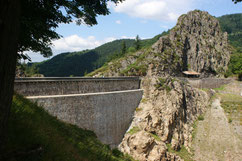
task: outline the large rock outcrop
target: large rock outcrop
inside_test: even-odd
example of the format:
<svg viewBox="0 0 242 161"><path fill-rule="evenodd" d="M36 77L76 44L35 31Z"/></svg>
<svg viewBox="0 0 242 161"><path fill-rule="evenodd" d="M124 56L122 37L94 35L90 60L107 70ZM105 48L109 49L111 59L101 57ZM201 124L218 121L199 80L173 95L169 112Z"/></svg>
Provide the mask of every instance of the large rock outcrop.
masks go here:
<svg viewBox="0 0 242 161"><path fill-rule="evenodd" d="M189 152L191 147L193 126L192 126L199 115L203 114L208 104L208 95L203 91L193 88L188 84L170 77L166 78L153 77L151 72L148 72L148 75L142 80L142 87L144 90L144 96L139 107L136 111L134 118L130 127L119 147L122 151L131 155L136 159L141 161L178 160L182 160L180 157L169 152L168 147L169 147L175 150L179 150L183 147Z"/></svg>
<svg viewBox="0 0 242 161"><path fill-rule="evenodd" d="M220 28L219 21L214 17L210 15L206 12L196 10L188 13L179 17L177 24L170 32L169 35L160 38L160 40L155 43L152 48L154 53L159 53L165 57L165 56L169 55L170 62L164 59L163 63L172 65L170 69L170 66L160 65L164 72L173 75L179 75L183 71L192 70L201 73L203 77L219 75L223 74L226 71L230 56L230 52L227 39L227 33L223 33Z"/></svg>

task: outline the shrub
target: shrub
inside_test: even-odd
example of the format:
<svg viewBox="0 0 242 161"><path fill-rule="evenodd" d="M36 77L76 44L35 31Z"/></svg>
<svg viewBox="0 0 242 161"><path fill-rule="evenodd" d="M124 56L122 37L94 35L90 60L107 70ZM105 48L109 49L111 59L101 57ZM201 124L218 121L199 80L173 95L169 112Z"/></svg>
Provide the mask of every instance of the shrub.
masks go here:
<svg viewBox="0 0 242 161"><path fill-rule="evenodd" d="M136 126L134 127L127 132L132 135L140 131L139 127Z"/></svg>
<svg viewBox="0 0 242 161"><path fill-rule="evenodd" d="M204 120L204 116L203 115L199 115L201 116L198 116L198 120L200 121Z"/></svg>

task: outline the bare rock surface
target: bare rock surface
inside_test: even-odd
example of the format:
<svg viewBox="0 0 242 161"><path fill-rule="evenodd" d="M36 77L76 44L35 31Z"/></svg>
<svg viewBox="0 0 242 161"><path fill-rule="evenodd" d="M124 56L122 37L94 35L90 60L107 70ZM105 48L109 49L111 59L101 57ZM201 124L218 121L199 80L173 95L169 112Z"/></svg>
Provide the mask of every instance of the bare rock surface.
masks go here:
<svg viewBox="0 0 242 161"><path fill-rule="evenodd" d="M229 61L230 57L230 50L228 44L227 37L227 33L222 33L218 20L214 17L203 11L196 10L188 13L179 17L177 24L170 32L169 36L162 37L153 45L154 53L160 53L165 56L169 55L171 61L175 63L174 65L166 67L167 66L163 67L165 71L171 75L177 74L181 73L181 70L185 71L188 70L196 71L200 73L205 77L218 75L223 72L227 70L227 65Z"/></svg>
<svg viewBox="0 0 242 161"><path fill-rule="evenodd" d="M167 144L170 144L172 149L179 150L183 145L189 151L191 146L192 138L192 127L194 120L205 111L208 101L208 97L206 93L197 89L192 88L192 87L172 78L167 78L165 79L168 89L162 89L166 87L157 87L157 84L160 78L146 76L143 80L142 87L144 90L144 97L135 115L132 123L122 142L119 147L123 152L131 155L141 161L152 160L183 160L180 157L169 152L167 148Z"/></svg>

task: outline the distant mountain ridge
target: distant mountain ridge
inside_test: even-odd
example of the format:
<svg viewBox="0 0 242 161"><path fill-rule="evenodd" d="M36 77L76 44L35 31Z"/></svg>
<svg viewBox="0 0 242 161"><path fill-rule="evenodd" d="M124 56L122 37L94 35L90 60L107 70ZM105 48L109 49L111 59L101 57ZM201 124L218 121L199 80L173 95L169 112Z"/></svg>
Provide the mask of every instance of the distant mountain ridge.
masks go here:
<svg viewBox="0 0 242 161"><path fill-rule="evenodd" d="M53 77L74 76L83 76L87 73L89 73L99 68L105 64L107 62L112 59L113 59L119 55L121 51L123 41L124 42L125 42L127 50L127 52L136 50L134 48L134 44L135 40L133 39L121 39L119 40L115 40L111 42L106 43L94 49L90 50L85 50L78 52L70 52L62 53L48 60L38 63L34 63L29 65L30 67L28 68L34 67L38 69L38 73L42 74L47 77ZM150 46L157 41L162 34L160 34L150 39L141 40L141 47L146 47ZM167 33L168 32L163 32L163 35Z"/></svg>
<svg viewBox="0 0 242 161"><path fill-rule="evenodd" d="M39 73L43 74L45 76L50 77L54 77L71 76L69 75L78 76L83 76L85 72L86 73L90 72L100 67L107 61L109 56L114 53L119 52L121 49L121 43L124 41L126 44L127 48L133 45L134 41L134 40L129 39L126 39L122 40L116 40L112 42L107 43L96 48L91 50L86 50L78 52L69 52L60 54L46 61L38 63L36 63L36 67L39 69Z"/></svg>
<svg viewBox="0 0 242 161"><path fill-rule="evenodd" d="M239 14L234 14L226 15L219 17L218 18L218 19L220 23L221 28L223 32L227 32L228 33L228 37L229 41L232 46L237 48L241 53L242 51L242 13L237 13Z"/></svg>
<svg viewBox="0 0 242 161"><path fill-rule="evenodd" d="M226 77L234 74L238 75L240 81L241 79L242 81L242 13L237 14L225 15L218 18L219 22L220 20L220 25L223 31L228 33L228 37L229 43L233 48L231 58L230 57L229 69L225 75Z"/></svg>

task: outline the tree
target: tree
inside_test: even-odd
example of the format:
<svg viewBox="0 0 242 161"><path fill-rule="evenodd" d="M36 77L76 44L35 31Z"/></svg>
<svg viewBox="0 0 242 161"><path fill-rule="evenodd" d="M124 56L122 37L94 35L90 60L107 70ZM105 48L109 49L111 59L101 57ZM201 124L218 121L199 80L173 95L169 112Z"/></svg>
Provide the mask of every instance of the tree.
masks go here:
<svg viewBox="0 0 242 161"><path fill-rule="evenodd" d="M123 56L126 52L126 50L127 50L125 41L122 41L122 46L121 53Z"/></svg>
<svg viewBox="0 0 242 161"><path fill-rule="evenodd" d="M138 50L141 48L141 44L140 40L139 35L137 35L135 41L135 49Z"/></svg>
<svg viewBox="0 0 242 161"><path fill-rule="evenodd" d="M236 5L237 3L242 1L242 0L232 0Z"/></svg>
<svg viewBox="0 0 242 161"><path fill-rule="evenodd" d="M97 15L107 15L110 13L107 7L107 2L111 1L117 4L124 0L15 0L8 1L2 0L0 2L0 155L2 150L4 141L4 137L6 133L6 127L10 111L12 99L17 56L23 57L23 51L31 50L36 52L40 52L43 56L48 56L52 54L50 46L52 40L60 38L60 36L55 31L59 23L69 23L75 20L78 25L82 24L86 24L91 26L97 24L97 20L96 19Z"/></svg>

